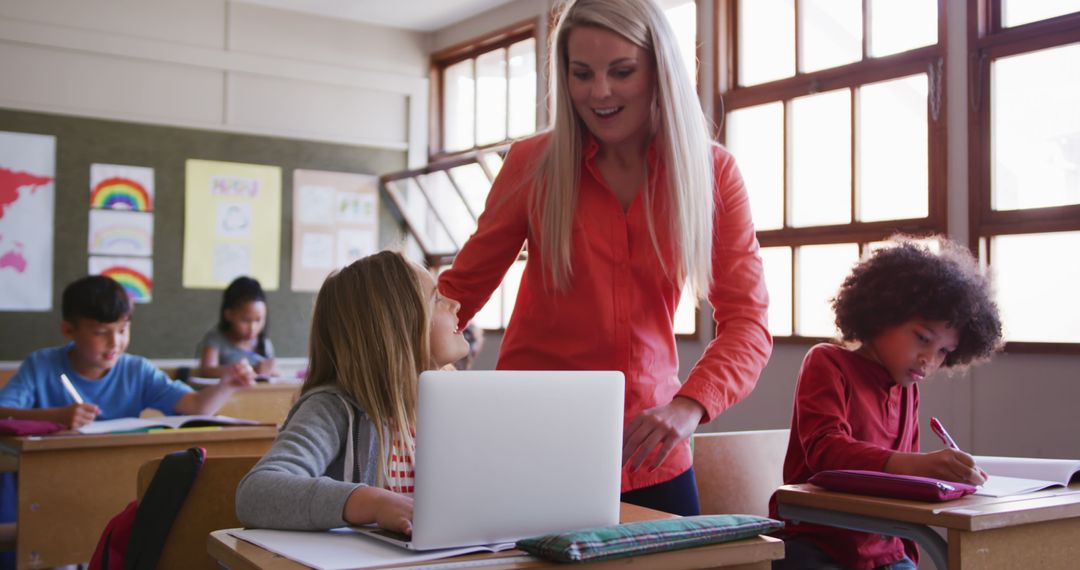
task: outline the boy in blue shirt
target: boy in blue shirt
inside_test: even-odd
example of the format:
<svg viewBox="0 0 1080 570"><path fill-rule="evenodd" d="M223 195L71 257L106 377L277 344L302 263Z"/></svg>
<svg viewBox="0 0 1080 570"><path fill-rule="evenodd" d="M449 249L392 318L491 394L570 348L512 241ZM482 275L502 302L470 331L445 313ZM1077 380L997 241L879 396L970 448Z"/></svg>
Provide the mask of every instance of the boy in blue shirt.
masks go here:
<svg viewBox="0 0 1080 570"><path fill-rule="evenodd" d="M0 392L0 417L54 421L74 430L96 419L111 419L137 416L146 408L154 408L166 414L211 414L217 411L234 391L254 384L254 372L246 362L231 367L217 384L196 392L184 383L174 381L144 358L125 354L130 338L132 308L128 295L116 281L104 276L88 276L71 283L63 292L61 333L71 341L63 346L41 349L28 356L12 379ZM85 403L77 404L59 379L62 373L68 377Z"/></svg>
<svg viewBox="0 0 1080 570"><path fill-rule="evenodd" d="M124 354L130 339L132 306L126 291L113 279L103 276L88 276L71 283L63 291L61 332L70 342L61 346L37 350L26 358L16 374L0 392L0 417L53 421L73 430L92 421L137 416L146 408L154 408L166 414L211 414L217 411L231 394L241 388L253 385L255 373L247 361L238 362L226 371L219 384L196 391L182 382L174 381L145 358ZM16 489L13 474L5 472L0 479L0 523L15 521ZM85 403L79 404L65 388L60 378L61 373L66 375Z"/></svg>

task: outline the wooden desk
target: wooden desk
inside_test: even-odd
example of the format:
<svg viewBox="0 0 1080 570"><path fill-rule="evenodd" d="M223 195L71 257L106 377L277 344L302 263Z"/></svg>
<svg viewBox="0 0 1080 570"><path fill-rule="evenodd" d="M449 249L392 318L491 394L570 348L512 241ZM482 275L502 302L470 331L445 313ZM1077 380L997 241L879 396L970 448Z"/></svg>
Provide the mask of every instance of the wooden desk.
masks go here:
<svg viewBox="0 0 1080 570"><path fill-rule="evenodd" d="M1024 568L1076 568L1080 561L1080 484L1023 495L997 498L971 495L954 501L931 503L830 492L809 484L781 486L777 493L779 515L786 519L903 537L914 540L931 556L939 570L1007 569ZM948 532L946 541L929 527L942 527Z"/></svg>
<svg viewBox="0 0 1080 570"><path fill-rule="evenodd" d="M769 537L759 537L732 542L608 561L571 565L591 570L632 569L651 570L661 568L668 570L718 568L730 570L769 570L772 560L784 558L783 541ZM250 543L238 539L228 534L228 529L211 532L208 539L208 553L229 570L303 570L307 567ZM620 520L624 523L675 517L670 514L623 503ZM568 566L540 560L524 560L514 557L501 564L484 563L485 570L520 570L558 566ZM521 551L513 550L495 554L487 553L474 554L420 563L421 566L473 561L488 561L502 557L520 555Z"/></svg>
<svg viewBox="0 0 1080 570"><path fill-rule="evenodd" d="M209 455L261 455L268 450L278 432L274 426L231 427L216 431L192 431L182 430L148 433L93 435L59 435L40 437L0 437L0 453L17 456L19 480L16 551L18 568L34 568L88 562L107 522L135 498L137 472L142 464L171 452L197 446L206 448Z"/></svg>
<svg viewBox="0 0 1080 570"><path fill-rule="evenodd" d="M256 420L265 423L279 424L283 423L296 398L301 386L299 383L287 384L258 383L255 385L235 392L229 396L225 403L216 413L220 415Z"/></svg>

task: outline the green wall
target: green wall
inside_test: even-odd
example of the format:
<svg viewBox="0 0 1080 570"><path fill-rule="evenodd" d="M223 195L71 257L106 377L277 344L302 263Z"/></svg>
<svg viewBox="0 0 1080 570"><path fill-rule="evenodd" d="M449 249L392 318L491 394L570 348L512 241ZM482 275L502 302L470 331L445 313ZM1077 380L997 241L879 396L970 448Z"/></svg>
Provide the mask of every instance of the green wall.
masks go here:
<svg viewBox="0 0 1080 570"><path fill-rule="evenodd" d="M90 164L101 163L152 167L155 171L154 249L154 286L152 303L136 305L131 343L127 352L151 358L194 358L194 346L217 320L221 290L186 289L181 286L184 212L184 171L186 159L202 159L281 166L283 175L280 289L268 292L270 334L280 357L306 357L306 343L314 294L291 292L292 178L294 169L313 169L378 175L406 168L405 152L371 148L33 113L0 109L0 130L51 135L57 137L53 305L52 312L0 312L0 360L22 360L31 350L63 343L59 330L61 293L66 284L88 273L87 255ZM389 209L388 200L380 196L380 245L394 244L402 238L401 225Z"/></svg>

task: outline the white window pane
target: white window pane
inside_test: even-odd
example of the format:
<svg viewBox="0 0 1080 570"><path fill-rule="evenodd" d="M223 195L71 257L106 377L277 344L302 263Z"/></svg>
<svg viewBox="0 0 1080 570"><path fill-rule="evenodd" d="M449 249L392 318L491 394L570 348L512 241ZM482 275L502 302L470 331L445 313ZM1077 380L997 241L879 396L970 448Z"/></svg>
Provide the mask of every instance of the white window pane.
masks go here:
<svg viewBox="0 0 1080 570"><path fill-rule="evenodd" d="M496 177L501 169L503 162L503 158L496 152L486 152L481 155L481 159L492 177Z"/></svg>
<svg viewBox="0 0 1080 570"><path fill-rule="evenodd" d="M924 74L866 85L860 88L858 99L858 150L857 219L861 221L875 221L895 219L922 218L928 216L928 152L927 79Z"/></svg>
<svg viewBox="0 0 1080 570"><path fill-rule="evenodd" d="M472 321L476 323L480 328L487 330L498 330L503 328L502 311L503 287L497 287L486 304L477 312Z"/></svg>
<svg viewBox="0 0 1080 570"><path fill-rule="evenodd" d="M674 32L685 67L696 90L697 84L697 75L696 56L697 42L696 5L693 0L669 0L660 4L664 7L665 14Z"/></svg>
<svg viewBox="0 0 1080 570"><path fill-rule="evenodd" d="M453 238L458 248L463 245L476 228L476 224L461 197L450 181L445 170L419 176L421 184L433 206Z"/></svg>
<svg viewBox="0 0 1080 570"><path fill-rule="evenodd" d="M858 245L853 243L806 246L798 248L796 252L796 287L797 291L796 310L796 335L810 337L836 337L835 316L831 307L831 299L835 297L842 283L858 259Z"/></svg>
<svg viewBox="0 0 1080 570"><path fill-rule="evenodd" d="M880 57L938 43L937 31L938 21L937 0L871 0L870 9L871 28L870 33L870 56Z"/></svg>
<svg viewBox="0 0 1080 570"><path fill-rule="evenodd" d="M1080 0L1003 0L1002 5L1003 12L1002 19L1002 25L1006 27L1016 26L1062 15L1080 11Z"/></svg>
<svg viewBox="0 0 1080 570"><path fill-rule="evenodd" d="M1080 342L1080 297L1077 292L1080 281L1080 263L1076 262L1075 252L1080 251L1080 232L1062 232L1056 233L998 236L991 239L991 266L1006 340L1038 342Z"/></svg>
<svg viewBox="0 0 1080 570"><path fill-rule="evenodd" d="M475 145L474 132L475 87L473 79L473 60L467 60L447 67L444 71L443 76L444 99L443 118L443 131L445 150L450 151L469 149Z"/></svg>
<svg viewBox="0 0 1080 570"><path fill-rule="evenodd" d="M992 67L991 107L992 153L992 207L997 210L1010 210L1076 204L1080 204L1080 43L997 60Z"/></svg>
<svg viewBox="0 0 1080 570"><path fill-rule="evenodd" d="M470 210L478 217L483 212L486 199L491 187L491 183L477 162L449 169L450 176L464 195Z"/></svg>
<svg viewBox="0 0 1080 570"><path fill-rule="evenodd" d="M784 138L783 103L778 102L736 110L726 116L726 135L727 147L734 155L747 187L750 200L755 227L758 231L783 228L784 213L783 206L784 159L783 144Z"/></svg>
<svg viewBox="0 0 1080 570"><path fill-rule="evenodd" d="M849 223L851 218L851 147L850 92L844 89L794 99L791 103L791 165L790 224L795 227Z"/></svg>
<svg viewBox="0 0 1080 570"><path fill-rule="evenodd" d="M745 86L758 84L791 76L795 74L795 56L794 41L795 35L794 0L741 0L738 5L738 83Z"/></svg>
<svg viewBox="0 0 1080 570"><path fill-rule="evenodd" d="M505 328L509 321L513 311L518 293L526 262L525 260L520 260L512 264L503 280L501 288L503 292L502 297L503 304L502 327Z"/></svg>
<svg viewBox="0 0 1080 570"><path fill-rule="evenodd" d="M685 286L673 316L673 329L675 334L688 335L696 334L697 329L697 311L698 305L695 298L691 293Z"/></svg>
<svg viewBox="0 0 1080 570"><path fill-rule="evenodd" d="M536 119L537 105L536 101L537 85L535 40L531 38L511 45L509 49L509 74L510 78L509 97L509 138L516 138L536 132Z"/></svg>
<svg viewBox="0 0 1080 570"><path fill-rule="evenodd" d="M775 336L790 336L792 332L792 271L791 260L792 252L790 247L768 247L760 250L764 268L765 281L769 295L768 328L771 334Z"/></svg>
<svg viewBox="0 0 1080 570"><path fill-rule="evenodd" d="M481 55L476 59L477 79L477 117L477 145L480 146L506 140L507 116L507 88L506 49L499 49Z"/></svg>
<svg viewBox="0 0 1080 570"><path fill-rule="evenodd" d="M805 72L816 71L859 61L862 57L862 0L803 0L800 10L802 48L800 52L802 58L800 69Z"/></svg>

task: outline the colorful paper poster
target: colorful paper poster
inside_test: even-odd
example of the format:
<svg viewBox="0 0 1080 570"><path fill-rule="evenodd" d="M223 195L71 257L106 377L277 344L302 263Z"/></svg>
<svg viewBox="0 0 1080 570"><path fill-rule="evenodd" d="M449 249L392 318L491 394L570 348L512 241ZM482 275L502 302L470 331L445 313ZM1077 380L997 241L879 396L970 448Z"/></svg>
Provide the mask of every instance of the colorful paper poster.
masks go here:
<svg viewBox="0 0 1080 570"><path fill-rule="evenodd" d="M186 165L185 223L183 263L183 286L189 288L224 288L237 276L248 275L258 279L265 290L277 290L279 285L281 215L281 168L273 166L198 160L187 160Z"/></svg>
<svg viewBox="0 0 1080 570"><path fill-rule="evenodd" d="M295 291L317 291L325 278L331 271L378 250L378 192L377 177L348 173L308 170L295 170L293 184L293 254L291 288Z"/></svg>
<svg viewBox="0 0 1080 570"><path fill-rule="evenodd" d="M90 210L89 215L88 250L90 254L121 256L150 256L153 252L153 214L145 212L106 210Z"/></svg>
<svg viewBox="0 0 1080 570"><path fill-rule="evenodd" d="M54 180L55 174L56 140L53 136L0 131L0 311L49 311L52 303L54 210L55 199Z"/></svg>
<svg viewBox="0 0 1080 570"><path fill-rule="evenodd" d="M148 303L152 300L153 278L153 271L152 260L148 258L90 256L88 260L89 273L93 275L104 275L116 280L125 290L133 301L137 303Z"/></svg>
<svg viewBox="0 0 1080 570"><path fill-rule="evenodd" d="M96 209L107 209L146 212L153 211L154 193L154 172L153 168L105 164L92 164L90 175L90 207Z"/></svg>

